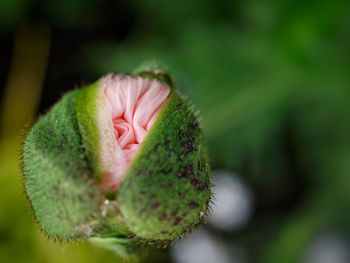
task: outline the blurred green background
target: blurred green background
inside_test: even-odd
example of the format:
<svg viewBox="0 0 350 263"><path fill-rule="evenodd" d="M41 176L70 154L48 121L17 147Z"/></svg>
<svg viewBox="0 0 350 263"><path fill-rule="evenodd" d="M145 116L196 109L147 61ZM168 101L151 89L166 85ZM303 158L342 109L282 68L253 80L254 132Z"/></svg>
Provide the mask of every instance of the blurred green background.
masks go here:
<svg viewBox="0 0 350 263"><path fill-rule="evenodd" d="M31 214L24 195L20 170L20 152L24 134L38 115L45 112L65 91L92 81L111 71L129 72L144 60L156 58L166 63L174 74L178 88L192 100L201 113L203 125L208 141L212 167L216 174L223 173L240 181L251 197L244 196L235 203L248 203L249 212L240 226L223 229L213 223L202 229L210 238L209 249L190 250L197 240L186 243L187 252L176 246L169 249L153 251L139 261L146 262L211 262L196 260L196 255L213 250L215 262L264 262L268 263L309 262L350 263L350 7L350 1L282 1L179 0L175 1L147 0L0 0L0 87L1 91L0 156L0 262L123 262L111 252L100 250L85 243L61 244L48 240L42 236ZM230 205L224 198L217 198L220 206ZM233 214L243 213L236 204ZM220 257L221 251L227 258Z"/></svg>

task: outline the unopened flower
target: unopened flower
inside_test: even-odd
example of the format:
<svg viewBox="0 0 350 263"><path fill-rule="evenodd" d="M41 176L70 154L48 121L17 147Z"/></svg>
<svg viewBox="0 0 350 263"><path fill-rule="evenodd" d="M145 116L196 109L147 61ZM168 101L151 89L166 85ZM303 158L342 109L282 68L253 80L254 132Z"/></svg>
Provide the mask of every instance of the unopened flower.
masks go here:
<svg viewBox="0 0 350 263"><path fill-rule="evenodd" d="M114 250L123 255L131 254L137 248L139 243L165 245L189 231L201 222L207 210L211 194L208 161L200 126L191 105L176 91L168 74L163 70L153 66L147 66L132 74L110 74L90 85L67 93L46 115L42 116L27 135L24 146L23 165L26 192L37 220L47 235L62 240L88 239L96 245Z"/></svg>

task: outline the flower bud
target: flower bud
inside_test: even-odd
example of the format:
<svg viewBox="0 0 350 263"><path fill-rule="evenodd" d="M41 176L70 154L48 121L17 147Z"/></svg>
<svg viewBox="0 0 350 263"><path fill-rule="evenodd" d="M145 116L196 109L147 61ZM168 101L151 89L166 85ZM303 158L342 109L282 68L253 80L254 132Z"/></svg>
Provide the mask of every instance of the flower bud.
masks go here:
<svg viewBox="0 0 350 263"><path fill-rule="evenodd" d="M137 250L139 243L165 245L189 231L201 222L207 211L211 195L208 159L199 122L191 104L178 93L166 71L154 64L144 66L131 75L119 74L109 74L91 85L69 92L45 115L40 118L26 137L23 155L23 166L26 192L38 222L47 235L62 240L88 239L97 246L108 248L126 256Z"/></svg>

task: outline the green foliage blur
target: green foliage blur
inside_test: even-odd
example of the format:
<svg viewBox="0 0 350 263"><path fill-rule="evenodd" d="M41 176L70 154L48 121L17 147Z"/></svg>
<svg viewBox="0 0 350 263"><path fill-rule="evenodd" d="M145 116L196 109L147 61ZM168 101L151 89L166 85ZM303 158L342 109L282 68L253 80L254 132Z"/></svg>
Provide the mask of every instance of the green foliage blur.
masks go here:
<svg viewBox="0 0 350 263"><path fill-rule="evenodd" d="M110 71L129 72L144 60L156 58L167 64L173 73L179 89L191 99L200 111L209 146L213 170L228 170L240 174L254 194L254 208L253 217L244 228L234 233L221 235L227 244L238 243L249 252L250 262L299 262L309 243L320 233L334 230L350 238L350 25L350 1L278 1L182 0L172 1L150 0L146 1L128 0L59 0L34 1L24 0L0 0L0 78L2 114L0 148L0 262L118 262L119 258L112 253L100 250L82 242L75 244L58 244L43 237L33 220L23 192L20 170L20 145L26 125L55 102L64 91L93 80ZM30 31L33 25L40 25L43 31L37 30L32 34L39 34L49 45L48 57L42 75L43 81L36 92L25 87L18 90L30 94L36 93L42 98L33 104L33 117L28 113L25 121L12 117L24 110L19 101L7 99L16 85L10 85L9 76L12 71L17 79L25 78L19 73L27 69L13 67L14 44L18 32ZM155 250L144 258L141 262L171 262L168 250ZM29 67L36 65L36 57L30 57L29 51ZM12 107L13 111L6 111L6 107ZM26 43L18 48L26 49Z"/></svg>

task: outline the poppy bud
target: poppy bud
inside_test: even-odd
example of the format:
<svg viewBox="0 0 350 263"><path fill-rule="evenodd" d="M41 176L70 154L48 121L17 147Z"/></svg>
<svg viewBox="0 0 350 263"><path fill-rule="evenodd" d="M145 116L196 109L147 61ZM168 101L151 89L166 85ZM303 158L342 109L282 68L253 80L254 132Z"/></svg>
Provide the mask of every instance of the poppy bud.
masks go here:
<svg viewBox="0 0 350 263"><path fill-rule="evenodd" d="M139 243L165 245L189 231L201 222L207 211L211 195L208 159L199 122L191 104L177 92L169 75L154 63L141 68L133 74L109 74L91 85L67 93L50 111L40 118L27 135L24 145L23 158L23 166L26 192L37 220L41 227L48 236L63 240L88 239L98 246L111 249L123 255L133 254Z"/></svg>

